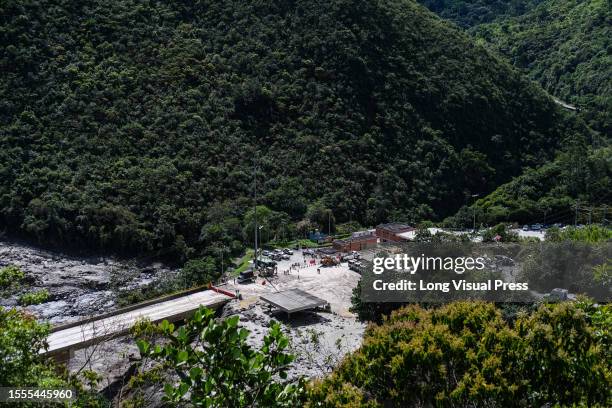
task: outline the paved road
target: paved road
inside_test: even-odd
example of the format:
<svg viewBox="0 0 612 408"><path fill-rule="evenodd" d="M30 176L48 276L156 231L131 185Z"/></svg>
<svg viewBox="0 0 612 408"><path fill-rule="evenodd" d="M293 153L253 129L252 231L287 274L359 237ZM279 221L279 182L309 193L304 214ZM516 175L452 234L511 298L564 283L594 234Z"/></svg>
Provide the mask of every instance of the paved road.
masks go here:
<svg viewBox="0 0 612 408"><path fill-rule="evenodd" d="M191 314L201 305L216 308L230 300L229 296L210 290L206 290L196 293L150 305L123 313L74 326L51 333L48 338L49 350L44 354L53 354L67 350L82 348L99 340L124 334L140 319L146 318L153 322L158 322L164 320L175 321L183 318Z"/></svg>
<svg viewBox="0 0 612 408"><path fill-rule="evenodd" d="M524 231L521 229L515 229L511 231L518 233L517 234L521 237L532 237L537 238L542 241L543 241L545 236L545 232L544 230L538 231Z"/></svg>

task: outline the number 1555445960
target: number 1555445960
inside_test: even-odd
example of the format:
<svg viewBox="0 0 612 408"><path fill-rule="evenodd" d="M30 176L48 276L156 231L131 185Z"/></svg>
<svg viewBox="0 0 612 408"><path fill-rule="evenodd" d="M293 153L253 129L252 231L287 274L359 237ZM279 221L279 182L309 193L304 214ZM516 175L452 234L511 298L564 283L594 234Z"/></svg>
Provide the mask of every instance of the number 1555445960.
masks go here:
<svg viewBox="0 0 612 408"><path fill-rule="evenodd" d="M75 391L71 389L51 388L12 387L0 387L0 402L9 402L30 401L35 402L68 401L74 399L76 395Z"/></svg>

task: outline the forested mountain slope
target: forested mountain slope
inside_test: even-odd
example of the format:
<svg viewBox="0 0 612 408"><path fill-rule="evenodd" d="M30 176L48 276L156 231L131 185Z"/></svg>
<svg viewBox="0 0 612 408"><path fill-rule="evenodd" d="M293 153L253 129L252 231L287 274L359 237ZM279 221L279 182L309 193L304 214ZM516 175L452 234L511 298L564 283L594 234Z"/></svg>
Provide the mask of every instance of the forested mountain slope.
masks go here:
<svg viewBox="0 0 612 408"><path fill-rule="evenodd" d="M240 246L243 213L252 205L253 155L257 152L260 201L290 220L299 220L312 200L321 199L339 221L353 219L370 225L390 218L401 219L437 218L453 213L471 192L485 192L519 174L523 165L535 166L549 158L565 131L560 111L546 95L502 61L416 3L407 0L247 1L179 1L99 0L43 2L7 0L0 7L0 227L44 242L131 251L169 249L178 258L214 245Z"/></svg>
<svg viewBox="0 0 612 408"><path fill-rule="evenodd" d="M480 24L487 23L523 14L544 0L419 0L419 2L435 13L439 14L442 18L450 20L463 28L468 28L476 26Z"/></svg>
<svg viewBox="0 0 612 408"><path fill-rule="evenodd" d="M446 221L451 225L471 226L475 213L479 224L491 225L506 221L532 224L536 222L551 223L577 223L603 222L611 217L607 206L612 200L612 147L593 148L582 143L571 143L555 159L537 168L527 169L523 174L500 186L490 194L480 199L471 208L463 208L454 216Z"/></svg>
<svg viewBox="0 0 612 408"><path fill-rule="evenodd" d="M476 28L474 34L490 43L501 53L508 57L515 66L525 70L531 78L538 82L551 94L578 107L592 127L608 134L612 129L612 8L609 0L547 0L523 15Z"/></svg>
<svg viewBox="0 0 612 408"><path fill-rule="evenodd" d="M418 0L424 5L441 16L466 29L478 39L483 40L550 93L565 102L575 105L581 110L580 115L595 129L609 134L611 130L612 100L612 55L611 48L612 28L612 8L609 0L483 0L475 1L453 0Z"/></svg>

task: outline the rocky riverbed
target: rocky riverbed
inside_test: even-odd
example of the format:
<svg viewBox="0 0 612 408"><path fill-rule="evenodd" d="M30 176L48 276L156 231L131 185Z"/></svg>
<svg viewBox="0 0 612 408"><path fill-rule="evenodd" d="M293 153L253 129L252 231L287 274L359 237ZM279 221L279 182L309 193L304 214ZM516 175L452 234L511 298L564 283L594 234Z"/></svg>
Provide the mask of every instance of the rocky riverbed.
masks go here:
<svg viewBox="0 0 612 408"><path fill-rule="evenodd" d="M261 301L252 302L246 301L234 301L225 306L223 310L223 316L240 315L240 326L249 330L248 343L257 348L263 344L263 338L267 334L272 321L277 321L281 323L283 330L290 340L290 353L296 356L288 375L289 379L295 379L301 376L312 378L322 377L330 372L346 354L355 350L361 345L365 325L352 317L341 316L333 312L313 311L306 311L294 314L289 319L284 313L271 310Z"/></svg>
<svg viewBox="0 0 612 408"><path fill-rule="evenodd" d="M124 291L133 290L153 283L162 279L172 279L178 272L159 263L152 262L119 260L111 257L78 257L42 249L16 242L0 241L0 268L9 265L18 266L25 274L25 280L13 290L0 296L0 306L20 308L17 300L24 293L47 289L50 295L48 301L38 305L25 306L26 310L32 313L40 319L54 324L65 323L109 311L117 307L118 294Z"/></svg>
<svg viewBox="0 0 612 408"><path fill-rule="evenodd" d="M90 256L81 257L42 249L18 242L0 241L0 268L9 265L18 266L26 275L22 283L10 293L0 294L0 306L23 308L43 321L58 324L78 320L110 311L118 307L118 294L137 290L142 287L176 277L180 271L154 262L120 260L112 257ZM259 348L272 320L280 321L284 331L290 339L290 352L297 356L289 375L290 380L303 376L311 378L324 376L348 353L359 347L365 326L349 312L351 291L359 277L344 267L327 269L324 274L318 274L316 266L301 268L298 274L281 275L275 282L276 288L301 287L330 302L331 311L308 311L294 314L290 318L269 308L258 296L273 289L264 282L236 286L230 283L226 288L231 291L238 289L244 294L242 300L233 300L220 311L221 317L240 315L240 325L250 331L248 342L253 346ZM121 337L75 351L67 367L73 373L91 369L100 375L98 386L110 398L114 398L129 378L133 361L139 354L134 341L128 337ZM22 307L18 301L21 294L47 288L50 298L42 304ZM160 401L160 393L156 390L154 400ZM289 263L296 261L302 255L296 254Z"/></svg>

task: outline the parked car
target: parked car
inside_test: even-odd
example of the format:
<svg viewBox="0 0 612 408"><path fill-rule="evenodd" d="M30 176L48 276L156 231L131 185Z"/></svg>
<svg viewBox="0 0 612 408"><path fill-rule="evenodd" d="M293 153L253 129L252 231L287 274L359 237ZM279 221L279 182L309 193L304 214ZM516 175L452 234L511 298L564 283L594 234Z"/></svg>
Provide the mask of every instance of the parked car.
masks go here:
<svg viewBox="0 0 612 408"><path fill-rule="evenodd" d="M362 273L365 268L365 265L360 262L356 261L351 262L353 263L349 262L349 269L350 269L357 272Z"/></svg>
<svg viewBox="0 0 612 408"><path fill-rule="evenodd" d="M533 224L531 227L532 230L535 231L540 231L542 229L542 225L540 224Z"/></svg>
<svg viewBox="0 0 612 408"><path fill-rule="evenodd" d="M283 252L288 255L293 255L293 251L291 249L287 248L283 249Z"/></svg>
<svg viewBox="0 0 612 408"><path fill-rule="evenodd" d="M286 254L284 254L281 256L283 260L288 260L290 259L290 255L285 253Z"/></svg>
<svg viewBox="0 0 612 408"><path fill-rule="evenodd" d="M523 231L529 231L529 227L528 225L524 225L522 228Z"/></svg>
<svg viewBox="0 0 612 408"><path fill-rule="evenodd" d="M265 249L262 253L263 256L265 256L269 257L271 255L270 251L266 250Z"/></svg>

